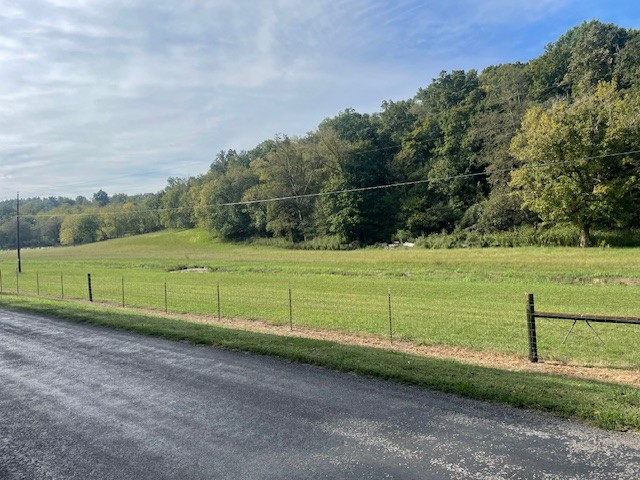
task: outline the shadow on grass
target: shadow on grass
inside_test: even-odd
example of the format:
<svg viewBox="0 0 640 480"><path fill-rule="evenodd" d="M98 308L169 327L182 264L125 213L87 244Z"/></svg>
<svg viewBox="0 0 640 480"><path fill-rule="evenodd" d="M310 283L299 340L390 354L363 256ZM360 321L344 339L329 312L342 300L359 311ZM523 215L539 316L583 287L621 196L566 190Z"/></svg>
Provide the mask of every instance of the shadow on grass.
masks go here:
<svg viewBox="0 0 640 480"><path fill-rule="evenodd" d="M461 363L454 361L420 357L396 352L311 339L281 336L237 330L173 319L162 318L125 310L59 301L0 295L0 307L30 312L71 321L115 328L158 337L283 358L289 361L307 363L345 372L350 372L486 401L545 412L561 417L577 419L597 427L614 430L640 431L640 389L628 386L528 372L513 372Z"/></svg>

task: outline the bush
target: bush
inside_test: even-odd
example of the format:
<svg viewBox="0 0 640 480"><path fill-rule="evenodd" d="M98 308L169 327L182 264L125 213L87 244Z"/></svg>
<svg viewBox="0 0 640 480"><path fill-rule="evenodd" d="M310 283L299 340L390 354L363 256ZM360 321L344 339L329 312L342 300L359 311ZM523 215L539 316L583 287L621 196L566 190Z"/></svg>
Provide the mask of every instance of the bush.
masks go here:
<svg viewBox="0 0 640 480"><path fill-rule="evenodd" d="M526 226L507 231L487 233L483 233L472 229L454 232L450 234L444 233L420 237L416 241L416 246L433 249L444 248L468 248L501 247L550 246L575 247L579 246L579 231L574 225L563 224L550 227L537 227ZM593 235L594 244L603 247L611 246L620 247L627 247L640 246L640 231L613 232L615 231L600 232L596 231Z"/></svg>
<svg viewBox="0 0 640 480"><path fill-rule="evenodd" d="M359 248L358 242L345 243L340 236L319 236L307 241L295 242L281 237L275 238L256 238L249 241L248 243L286 249L311 250L349 250Z"/></svg>
<svg viewBox="0 0 640 480"><path fill-rule="evenodd" d="M567 224L562 224L551 226L524 226L506 231L491 232L485 233L475 229L457 230L451 233L434 234L419 237L414 241L417 247L432 249L507 247L544 246L575 247L579 246L579 231L575 226ZM357 242L347 243L338 236L321 236L307 241L295 242L282 238L262 238L251 240L252 243L287 249L314 250L352 250L362 247ZM640 246L640 231L595 231L592 236L594 246L605 247L631 247ZM369 248L385 248L387 243L369 246Z"/></svg>

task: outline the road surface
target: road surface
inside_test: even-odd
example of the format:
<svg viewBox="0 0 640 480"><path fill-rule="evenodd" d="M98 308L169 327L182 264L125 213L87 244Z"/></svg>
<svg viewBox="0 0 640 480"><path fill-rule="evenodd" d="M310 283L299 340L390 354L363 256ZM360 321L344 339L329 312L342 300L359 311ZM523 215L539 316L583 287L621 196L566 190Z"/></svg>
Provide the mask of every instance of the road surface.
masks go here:
<svg viewBox="0 0 640 480"><path fill-rule="evenodd" d="M0 479L111 479L448 479L573 479L640 479L640 435L607 432L533 413L270 358L170 341L102 328L0 310Z"/></svg>

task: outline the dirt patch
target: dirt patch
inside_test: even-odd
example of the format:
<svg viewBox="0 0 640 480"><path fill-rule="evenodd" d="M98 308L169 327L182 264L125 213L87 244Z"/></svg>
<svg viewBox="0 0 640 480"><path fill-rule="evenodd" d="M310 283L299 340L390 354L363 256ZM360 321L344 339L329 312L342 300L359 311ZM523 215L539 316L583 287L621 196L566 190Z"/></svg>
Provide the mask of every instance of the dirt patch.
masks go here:
<svg viewBox="0 0 640 480"><path fill-rule="evenodd" d="M384 349L420 356L442 359L454 360L469 364L511 371L544 373L628 385L640 388L640 370L573 365L542 360L537 363L532 363L524 356L509 355L488 351L478 351L457 347L441 345L421 346L405 341L394 341L392 344L389 340L367 335L355 335L342 332L314 329L294 325L292 331L288 325L280 326L268 324L262 321L254 320L223 318L219 321L216 317L188 314L178 315L172 314L166 316L195 322L212 324L229 328L286 336L308 338L332 341L338 343ZM153 310L154 315L165 315Z"/></svg>
<svg viewBox="0 0 640 480"><path fill-rule="evenodd" d="M189 268L184 268L172 270L171 269L170 273L207 273L211 271L211 269L207 267L191 267Z"/></svg>
<svg viewBox="0 0 640 480"><path fill-rule="evenodd" d="M592 284L609 284L631 286L640 286L640 279L632 278L617 277L615 278L592 278Z"/></svg>

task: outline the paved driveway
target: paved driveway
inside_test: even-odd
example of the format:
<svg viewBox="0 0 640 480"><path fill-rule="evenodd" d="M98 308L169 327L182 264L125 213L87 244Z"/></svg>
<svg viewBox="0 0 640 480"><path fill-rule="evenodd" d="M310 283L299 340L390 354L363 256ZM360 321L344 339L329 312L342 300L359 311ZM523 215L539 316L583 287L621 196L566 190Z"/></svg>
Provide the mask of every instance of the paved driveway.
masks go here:
<svg viewBox="0 0 640 480"><path fill-rule="evenodd" d="M640 479L640 435L606 432L532 413L264 357L175 342L90 326L0 310L0 479L323 479L411 479L572 478Z"/></svg>

